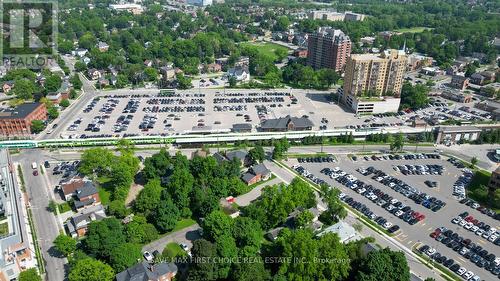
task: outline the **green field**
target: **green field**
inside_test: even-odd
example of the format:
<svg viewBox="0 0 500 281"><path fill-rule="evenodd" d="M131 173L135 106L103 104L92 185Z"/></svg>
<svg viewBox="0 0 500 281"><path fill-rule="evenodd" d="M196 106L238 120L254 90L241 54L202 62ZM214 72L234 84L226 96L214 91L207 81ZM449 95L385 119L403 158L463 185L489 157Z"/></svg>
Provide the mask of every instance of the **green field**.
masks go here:
<svg viewBox="0 0 500 281"><path fill-rule="evenodd" d="M259 52L264 55L270 56L276 59L277 57L275 53L276 50L280 49L288 52L289 49L283 46L277 44L265 42L244 42L246 43L241 43L242 46L252 46L257 47Z"/></svg>
<svg viewBox="0 0 500 281"><path fill-rule="evenodd" d="M182 249L178 243L172 242L167 244L162 252L162 257L165 258L170 258L181 257L186 256L186 252Z"/></svg>
<svg viewBox="0 0 500 281"><path fill-rule="evenodd" d="M394 30L394 31L404 33L420 33L426 30L431 30L434 28L422 27L414 27L410 28L403 28Z"/></svg>
<svg viewBox="0 0 500 281"><path fill-rule="evenodd" d="M0 225L0 236L2 236L7 235L9 231L8 230L8 223L6 222L1 224Z"/></svg>

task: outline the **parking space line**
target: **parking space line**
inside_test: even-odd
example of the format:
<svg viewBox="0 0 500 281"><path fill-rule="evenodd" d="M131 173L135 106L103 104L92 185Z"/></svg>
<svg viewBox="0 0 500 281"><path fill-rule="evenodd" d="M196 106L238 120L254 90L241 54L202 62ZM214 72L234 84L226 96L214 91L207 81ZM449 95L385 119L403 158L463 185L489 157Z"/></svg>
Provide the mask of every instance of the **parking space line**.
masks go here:
<svg viewBox="0 0 500 281"><path fill-rule="evenodd" d="M486 244L487 243L483 240L478 240L478 242L482 244Z"/></svg>
<svg viewBox="0 0 500 281"><path fill-rule="evenodd" d="M409 244L410 244L414 241L411 240L406 243Z"/></svg>

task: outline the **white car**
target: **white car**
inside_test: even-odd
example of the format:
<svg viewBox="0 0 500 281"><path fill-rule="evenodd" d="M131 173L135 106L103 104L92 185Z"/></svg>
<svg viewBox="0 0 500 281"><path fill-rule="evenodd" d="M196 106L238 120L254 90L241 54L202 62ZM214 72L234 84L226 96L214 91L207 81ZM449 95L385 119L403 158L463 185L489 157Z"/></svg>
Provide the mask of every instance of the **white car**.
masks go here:
<svg viewBox="0 0 500 281"><path fill-rule="evenodd" d="M482 235L484 231L481 229L478 230L474 233L479 236L481 236Z"/></svg>
<svg viewBox="0 0 500 281"><path fill-rule="evenodd" d="M499 237L495 235L492 235L487 239L491 242L493 242Z"/></svg>
<svg viewBox="0 0 500 281"><path fill-rule="evenodd" d="M482 237L486 239L487 239L492 235L488 232L484 232L486 233L483 233Z"/></svg>
<svg viewBox="0 0 500 281"><path fill-rule="evenodd" d="M387 222L382 226L387 229L393 226L394 225L390 222Z"/></svg>
<svg viewBox="0 0 500 281"><path fill-rule="evenodd" d="M468 280L474 276L474 273L471 271L466 272L463 276L464 278L464 279Z"/></svg>
<svg viewBox="0 0 500 281"><path fill-rule="evenodd" d="M189 252L189 248L187 244L183 243L180 243L179 245L184 251Z"/></svg>
<svg viewBox="0 0 500 281"><path fill-rule="evenodd" d="M482 279L478 276L476 275L469 280L477 281L480 281Z"/></svg>
<svg viewBox="0 0 500 281"><path fill-rule="evenodd" d="M364 188L360 188L362 189L358 189L357 192L361 194L362 194L367 190Z"/></svg>
<svg viewBox="0 0 500 281"><path fill-rule="evenodd" d="M143 254L144 259L147 261L152 261L154 258L152 254L150 252L146 251Z"/></svg>
<svg viewBox="0 0 500 281"><path fill-rule="evenodd" d="M467 271L466 268L462 267L460 267L456 273L457 273L457 275L461 276Z"/></svg>
<svg viewBox="0 0 500 281"><path fill-rule="evenodd" d="M473 224L469 222L470 223L467 223L464 227L464 228L469 230L470 229L472 228Z"/></svg>
<svg viewBox="0 0 500 281"><path fill-rule="evenodd" d="M459 225L463 227L464 226L466 226L464 225L468 223L464 220L463 220L459 222Z"/></svg>
<svg viewBox="0 0 500 281"><path fill-rule="evenodd" d="M343 193L340 193L338 197L341 199L345 197L347 195Z"/></svg>
<svg viewBox="0 0 500 281"><path fill-rule="evenodd" d="M479 228L478 226L474 226L470 229L472 232L475 232L480 229Z"/></svg>
<svg viewBox="0 0 500 281"><path fill-rule="evenodd" d="M464 247L460 250L459 254L463 256L464 255L470 251L468 248Z"/></svg>
<svg viewBox="0 0 500 281"><path fill-rule="evenodd" d="M436 252L437 251L433 248L429 248L426 253L428 256L431 256L435 254Z"/></svg>
<svg viewBox="0 0 500 281"><path fill-rule="evenodd" d="M400 210L398 210L394 215L398 217L402 215L404 212Z"/></svg>

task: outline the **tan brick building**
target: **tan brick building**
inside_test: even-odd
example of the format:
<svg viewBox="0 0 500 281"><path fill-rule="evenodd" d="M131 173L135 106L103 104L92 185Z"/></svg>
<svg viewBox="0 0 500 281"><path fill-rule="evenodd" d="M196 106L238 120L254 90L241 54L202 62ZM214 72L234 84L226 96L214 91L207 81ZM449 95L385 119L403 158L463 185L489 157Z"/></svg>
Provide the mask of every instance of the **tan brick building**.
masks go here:
<svg viewBox="0 0 500 281"><path fill-rule="evenodd" d="M499 167L494 171L493 171L489 182L488 187L492 189L496 189L500 188L500 167Z"/></svg>
<svg viewBox="0 0 500 281"><path fill-rule="evenodd" d="M4 137L15 136L29 136L31 133L31 122L34 120L47 120L47 109L43 103L26 103L20 105L13 109L3 110L5 111L0 111L0 136Z"/></svg>

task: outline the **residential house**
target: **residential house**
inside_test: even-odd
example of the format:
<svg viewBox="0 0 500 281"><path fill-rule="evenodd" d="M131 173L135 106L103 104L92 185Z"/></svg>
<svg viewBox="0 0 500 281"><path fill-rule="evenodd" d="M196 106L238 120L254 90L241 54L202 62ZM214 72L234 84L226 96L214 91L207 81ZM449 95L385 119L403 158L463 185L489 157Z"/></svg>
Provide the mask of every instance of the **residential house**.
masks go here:
<svg viewBox="0 0 500 281"><path fill-rule="evenodd" d="M216 63L211 63L213 64L209 64L205 66L205 72L214 73L222 71L222 67L221 65Z"/></svg>
<svg viewBox="0 0 500 281"><path fill-rule="evenodd" d="M239 161L241 165L246 165L248 162L248 152L245 150L233 150L229 151L226 151L225 156L229 161L231 161L234 159L240 160Z"/></svg>
<svg viewBox="0 0 500 281"><path fill-rule="evenodd" d="M87 77L92 80L96 80L101 78L102 77L102 73L98 70L94 68L89 68L87 72Z"/></svg>
<svg viewBox="0 0 500 281"><path fill-rule="evenodd" d="M322 236L328 233L336 233L339 238L340 242L345 243L361 239L361 237L353 227L345 222L341 221L337 223L324 229L323 231L318 234L318 236Z"/></svg>
<svg viewBox="0 0 500 281"><path fill-rule="evenodd" d="M247 68L239 66L235 67L228 70L227 75L228 79L232 78L233 77L239 82L246 82L250 81L250 74Z"/></svg>
<svg viewBox="0 0 500 281"><path fill-rule="evenodd" d="M308 227L314 231L318 231L323 227L323 223L318 220L319 216L322 212L322 211L315 207L307 209L307 210L301 207L299 207L289 214L284 223L277 227L268 231L264 236L271 241L276 240L281 230L285 228L294 229L296 228L296 220L299 214L305 211L309 211L313 216L312 222Z"/></svg>
<svg viewBox="0 0 500 281"><path fill-rule="evenodd" d="M243 174L241 178L247 185L251 185L261 181L264 181L269 179L271 175L271 173L264 164L261 163L253 166L249 168L247 172Z"/></svg>
<svg viewBox="0 0 500 281"><path fill-rule="evenodd" d="M299 131L312 130L313 124L307 117L291 117L290 115L286 115L288 116L276 119L268 119L261 123L260 130L268 132L276 132L295 131Z"/></svg>
<svg viewBox="0 0 500 281"><path fill-rule="evenodd" d="M484 85L485 81L486 78L484 76L479 73L475 73L470 76L470 81L472 84L479 85Z"/></svg>
<svg viewBox="0 0 500 281"><path fill-rule="evenodd" d="M74 238L83 237L87 233L88 225L93 221L98 221L103 219L107 217L105 213L103 205L95 205L81 210L75 215L70 218L66 224L66 227L70 235Z"/></svg>
<svg viewBox="0 0 500 281"><path fill-rule="evenodd" d="M92 60L88 57L86 56L82 58L82 61L86 64L84 65L88 65L91 61Z"/></svg>
<svg viewBox="0 0 500 281"><path fill-rule="evenodd" d="M100 199L97 188L95 186L92 182L87 181L82 187L77 189L75 193L76 197L74 202L76 210L77 209L78 210L87 206L100 204Z"/></svg>
<svg viewBox="0 0 500 281"><path fill-rule="evenodd" d="M105 87L110 85L110 83L109 79L105 78L103 75L98 79L98 83L100 87Z"/></svg>
<svg viewBox="0 0 500 281"><path fill-rule="evenodd" d="M249 57L245 56L243 56L239 58L235 63L235 67L244 67L248 68L249 64L250 64L250 60Z"/></svg>
<svg viewBox="0 0 500 281"><path fill-rule="evenodd" d="M101 41L99 42L98 42L97 46L100 52L107 52L109 48L109 45L106 43Z"/></svg>
<svg viewBox="0 0 500 281"><path fill-rule="evenodd" d="M162 66L164 67L160 67L160 73L161 73L164 80L170 80L174 79L176 75L175 68L172 66Z"/></svg>
<svg viewBox="0 0 500 281"><path fill-rule="evenodd" d="M151 60L145 60L144 62L144 66L148 67L152 67L153 65L153 61Z"/></svg>
<svg viewBox="0 0 500 281"><path fill-rule="evenodd" d="M177 266L173 263L168 263L162 262L153 264L143 261L121 272L116 275L116 281L169 281L173 280L178 271Z"/></svg>
<svg viewBox="0 0 500 281"><path fill-rule="evenodd" d="M87 181L88 183L88 180L80 176L74 176L65 181L61 183L59 189L64 200L68 201L69 200L76 194L76 190L84 186Z"/></svg>
<svg viewBox="0 0 500 281"><path fill-rule="evenodd" d="M450 85L452 87L460 90L464 90L468 87L469 83L469 78L463 76L457 75L453 75L452 78Z"/></svg>
<svg viewBox="0 0 500 281"><path fill-rule="evenodd" d="M5 81L4 83L3 81L2 87L2 91L6 94L10 92L14 86L14 81Z"/></svg>
<svg viewBox="0 0 500 281"><path fill-rule="evenodd" d="M88 50L81 48L79 48L77 49L73 51L72 50L72 54L73 56L84 57L88 52Z"/></svg>

